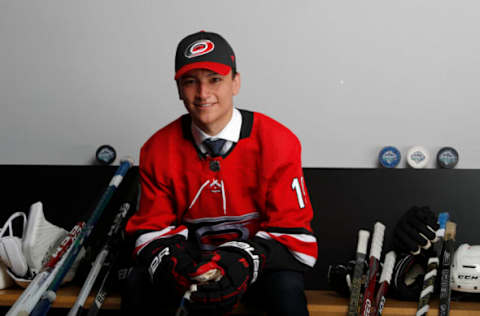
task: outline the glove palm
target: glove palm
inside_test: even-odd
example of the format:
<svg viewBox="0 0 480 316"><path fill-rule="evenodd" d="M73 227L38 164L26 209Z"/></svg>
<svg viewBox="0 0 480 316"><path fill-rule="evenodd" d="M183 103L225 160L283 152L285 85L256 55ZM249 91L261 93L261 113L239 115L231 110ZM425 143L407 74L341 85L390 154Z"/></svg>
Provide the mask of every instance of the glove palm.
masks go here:
<svg viewBox="0 0 480 316"><path fill-rule="evenodd" d="M198 263L197 270L191 276L196 278L207 273L213 269L218 269L218 273L215 280L211 280L197 285L191 293L188 304L189 310L194 310L200 313L208 313L212 315L221 315L230 312L239 301L249 286L257 279L264 261L264 254L257 246L250 242L229 242L218 247L216 251L210 254L204 256L202 262Z"/></svg>

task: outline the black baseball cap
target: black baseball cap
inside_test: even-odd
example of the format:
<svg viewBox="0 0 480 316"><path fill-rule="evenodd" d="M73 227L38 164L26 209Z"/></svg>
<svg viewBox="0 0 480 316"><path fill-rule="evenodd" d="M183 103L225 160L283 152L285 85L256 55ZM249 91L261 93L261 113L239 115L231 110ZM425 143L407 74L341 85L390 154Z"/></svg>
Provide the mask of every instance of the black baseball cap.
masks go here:
<svg viewBox="0 0 480 316"><path fill-rule="evenodd" d="M187 72L193 69L208 69L222 75L226 75L232 70L236 73L236 66L235 55L229 43L220 35L212 32L201 31L190 35L181 40L177 47L175 61L175 81Z"/></svg>

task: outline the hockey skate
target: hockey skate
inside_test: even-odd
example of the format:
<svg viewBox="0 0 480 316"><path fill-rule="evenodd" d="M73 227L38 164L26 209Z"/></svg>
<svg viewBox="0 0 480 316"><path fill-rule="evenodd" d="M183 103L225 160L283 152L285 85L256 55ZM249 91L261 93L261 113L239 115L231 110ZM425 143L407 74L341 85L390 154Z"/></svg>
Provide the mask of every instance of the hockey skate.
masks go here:
<svg viewBox="0 0 480 316"><path fill-rule="evenodd" d="M26 261L30 270L33 275L36 275L40 270L68 232L64 229L51 223L44 217L43 206L41 202L38 202L31 205L28 218L28 222L24 237L23 239L22 248Z"/></svg>
<svg viewBox="0 0 480 316"><path fill-rule="evenodd" d="M8 268L7 273L20 287L27 287L29 284L48 261L57 248L68 233L64 228L55 225L47 220L44 215L42 202L38 202L31 205L26 225L22 239L18 238L15 248L11 247L8 249L8 255L14 254L18 254L15 261L16 265L10 265L6 262ZM62 284L70 281L74 278L76 270L85 252L83 248L76 260L63 280ZM21 270L18 268L21 261L26 266ZM0 241L0 257L2 253L1 248L1 238Z"/></svg>

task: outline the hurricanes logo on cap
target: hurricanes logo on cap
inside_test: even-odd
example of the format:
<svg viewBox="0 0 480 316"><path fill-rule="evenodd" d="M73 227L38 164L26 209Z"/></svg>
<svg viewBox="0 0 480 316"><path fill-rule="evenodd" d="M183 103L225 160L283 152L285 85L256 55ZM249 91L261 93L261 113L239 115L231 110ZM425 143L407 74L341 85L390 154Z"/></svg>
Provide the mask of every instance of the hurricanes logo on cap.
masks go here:
<svg viewBox="0 0 480 316"><path fill-rule="evenodd" d="M208 40L200 40L193 43L188 46L185 52L185 57L190 58L197 57L208 53L214 50L214 44L212 41Z"/></svg>

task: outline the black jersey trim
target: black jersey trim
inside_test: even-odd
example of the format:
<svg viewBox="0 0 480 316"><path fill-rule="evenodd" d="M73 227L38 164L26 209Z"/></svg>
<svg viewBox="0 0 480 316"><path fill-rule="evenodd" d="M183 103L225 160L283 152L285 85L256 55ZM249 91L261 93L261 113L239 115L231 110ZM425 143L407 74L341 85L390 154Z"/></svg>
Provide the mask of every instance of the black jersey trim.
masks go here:
<svg viewBox="0 0 480 316"><path fill-rule="evenodd" d="M242 124L240 134L240 139L249 137L251 133L253 128L254 118L254 112L241 109L237 109L240 111L242 118ZM194 141L194 139L191 130L191 126L192 120L190 114L186 114L181 117L182 130L184 138L189 140Z"/></svg>
<svg viewBox="0 0 480 316"><path fill-rule="evenodd" d="M239 137L239 141L244 138L246 138L250 136L253 126L254 117L254 113L250 111L246 110L238 109L242 117L242 123ZM236 143L233 143L229 150L223 155L222 154L222 158L226 158L234 149L238 142L234 142Z"/></svg>
<svg viewBox="0 0 480 316"><path fill-rule="evenodd" d="M254 118L254 113L251 111L239 109L240 112L242 116L242 124L240 134L240 139L249 137L253 128Z"/></svg>
<svg viewBox="0 0 480 316"><path fill-rule="evenodd" d="M304 228L293 228L275 227L268 227L263 230L265 231L273 233L290 234L299 234L314 235L313 233Z"/></svg>
<svg viewBox="0 0 480 316"><path fill-rule="evenodd" d="M249 137L252 132L254 119L253 112L245 110L238 109L242 117L242 126L240 130L240 139ZM192 126L192 119L189 113L182 116L182 128L183 136L187 139L195 142L193 138L191 126Z"/></svg>
<svg viewBox="0 0 480 316"><path fill-rule="evenodd" d="M188 139L193 141L193 136L191 130L191 124L192 120L190 115L188 114L186 114L181 117L181 121L182 131L184 138Z"/></svg>
<svg viewBox="0 0 480 316"><path fill-rule="evenodd" d="M201 148L198 148L195 142L191 129L192 120L190 114L186 114L181 117L181 122L183 137L192 143L192 144L196 150L197 153L200 158L201 159L205 158L206 154L202 153L200 149Z"/></svg>
<svg viewBox="0 0 480 316"><path fill-rule="evenodd" d="M254 118L254 112L246 110L238 109L242 117L242 122L239 139L240 140L244 138L248 138L251 134L253 128ZM206 154L202 153L201 151L197 146L193 137L191 129L192 120L190 114L186 114L181 117L182 132L185 139L191 141L197 152L200 158L206 157ZM221 157L226 158L232 151L235 147L237 143L233 143L229 150Z"/></svg>

